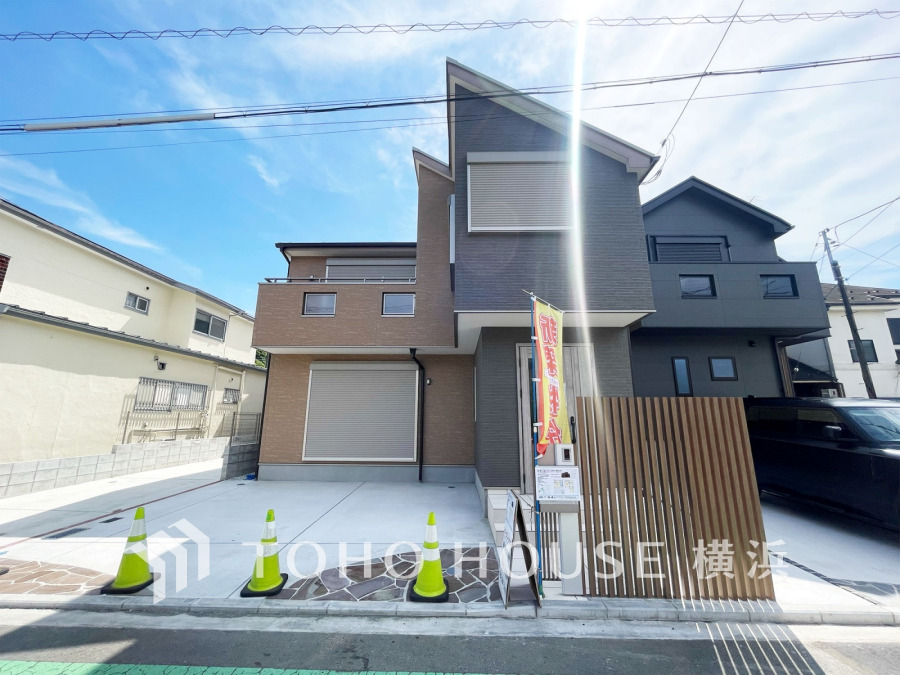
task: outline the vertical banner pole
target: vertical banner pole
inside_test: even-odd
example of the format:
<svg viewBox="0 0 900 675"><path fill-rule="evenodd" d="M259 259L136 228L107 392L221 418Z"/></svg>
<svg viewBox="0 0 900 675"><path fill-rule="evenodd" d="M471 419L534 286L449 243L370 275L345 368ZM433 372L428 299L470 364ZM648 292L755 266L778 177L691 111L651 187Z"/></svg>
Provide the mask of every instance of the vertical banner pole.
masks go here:
<svg viewBox="0 0 900 675"><path fill-rule="evenodd" d="M535 508L534 523L536 539L537 579L537 585L540 596L544 597L542 582L542 558L541 535L540 503L537 497L537 491L535 482ZM531 326L532 364L531 383L533 395L532 401L538 402L537 377L538 361L536 351L536 345L537 327L535 323L535 308L536 296L531 294ZM538 428L532 422L534 467L538 466L539 455L537 451L538 441Z"/></svg>

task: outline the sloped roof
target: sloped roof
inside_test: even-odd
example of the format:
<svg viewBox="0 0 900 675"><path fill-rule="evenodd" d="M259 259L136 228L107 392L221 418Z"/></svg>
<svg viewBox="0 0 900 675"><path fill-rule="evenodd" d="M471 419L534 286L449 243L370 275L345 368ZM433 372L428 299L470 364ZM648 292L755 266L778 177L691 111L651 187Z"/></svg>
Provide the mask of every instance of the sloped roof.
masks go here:
<svg viewBox="0 0 900 675"><path fill-rule="evenodd" d="M255 318L243 310L219 298L192 286L177 281L118 253L41 217L11 202L0 198L0 209L29 223L40 229L48 231L64 238L74 243L164 283L195 294L200 297L226 308L235 314L251 321Z"/></svg>
<svg viewBox="0 0 900 675"><path fill-rule="evenodd" d="M644 216L689 190L696 190L722 202L770 226L775 239L794 228L788 222L754 205L694 176L692 176L645 203L642 208Z"/></svg>
<svg viewBox="0 0 900 675"><path fill-rule="evenodd" d="M885 305L900 304L900 290L874 287L857 286L845 285L851 305ZM837 284L827 283L821 283L824 298L827 306L841 305L842 303Z"/></svg>
<svg viewBox="0 0 900 675"><path fill-rule="evenodd" d="M481 96L518 113L567 137L571 124L571 115L470 68L448 57L446 64L448 105L449 153L451 170L453 165L454 142L454 85L459 84L477 96ZM625 164L627 170L636 174L641 182L660 158L656 155L582 121L582 144Z"/></svg>

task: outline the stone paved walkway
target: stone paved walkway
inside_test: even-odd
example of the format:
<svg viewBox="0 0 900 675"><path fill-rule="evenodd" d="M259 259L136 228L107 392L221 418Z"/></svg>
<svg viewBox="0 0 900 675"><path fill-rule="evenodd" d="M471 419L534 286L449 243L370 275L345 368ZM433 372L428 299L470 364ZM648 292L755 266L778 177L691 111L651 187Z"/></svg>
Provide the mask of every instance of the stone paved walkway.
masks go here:
<svg viewBox="0 0 900 675"><path fill-rule="evenodd" d="M418 561L415 553L404 553L384 558L379 558L344 568L332 568L290 584L276 597L283 599L335 601L406 601L408 585L414 582L418 569ZM497 561L492 548L480 549L476 547L457 551L446 549L441 551L441 561L450 594L448 603L484 602L500 600Z"/></svg>
<svg viewBox="0 0 900 675"><path fill-rule="evenodd" d="M47 594L74 595L97 594L100 588L112 580L112 576L84 568L45 562L24 561L2 558L2 567L8 568L8 572L0 575L0 594Z"/></svg>

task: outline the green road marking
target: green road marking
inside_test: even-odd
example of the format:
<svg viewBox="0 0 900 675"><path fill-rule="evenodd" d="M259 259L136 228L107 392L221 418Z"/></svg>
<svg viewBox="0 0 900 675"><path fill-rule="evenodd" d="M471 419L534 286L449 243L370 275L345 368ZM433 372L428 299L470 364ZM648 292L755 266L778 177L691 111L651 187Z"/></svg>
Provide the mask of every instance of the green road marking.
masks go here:
<svg viewBox="0 0 900 675"><path fill-rule="evenodd" d="M192 666L91 663L39 662L24 661L0 661L0 675L30 675L36 673L42 675L462 675L449 673L393 671L344 671L270 668L243 668Z"/></svg>

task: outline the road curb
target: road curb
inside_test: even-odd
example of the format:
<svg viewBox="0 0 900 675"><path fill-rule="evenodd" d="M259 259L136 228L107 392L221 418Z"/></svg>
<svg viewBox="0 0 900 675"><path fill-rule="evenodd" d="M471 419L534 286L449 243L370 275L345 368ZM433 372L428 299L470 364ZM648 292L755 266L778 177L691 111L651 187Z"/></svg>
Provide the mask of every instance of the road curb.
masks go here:
<svg viewBox="0 0 900 675"><path fill-rule="evenodd" d="M782 607L775 603L711 601L683 602L661 600L585 599L574 601L547 601L539 608L532 604L514 604L506 608L500 603L438 604L379 602L298 601L258 598L240 599L236 598L208 599L173 598L154 602L151 596L112 597L104 596L78 596L0 595L0 609L33 609L106 612L113 610L152 615L188 614L198 616L233 617L237 616L298 617L348 616L361 617L428 618L449 617L597 621L773 623L803 625L900 626L900 611L884 607L850 608L846 606Z"/></svg>

